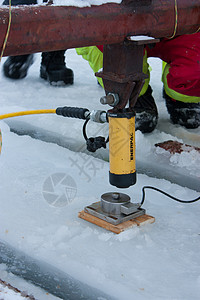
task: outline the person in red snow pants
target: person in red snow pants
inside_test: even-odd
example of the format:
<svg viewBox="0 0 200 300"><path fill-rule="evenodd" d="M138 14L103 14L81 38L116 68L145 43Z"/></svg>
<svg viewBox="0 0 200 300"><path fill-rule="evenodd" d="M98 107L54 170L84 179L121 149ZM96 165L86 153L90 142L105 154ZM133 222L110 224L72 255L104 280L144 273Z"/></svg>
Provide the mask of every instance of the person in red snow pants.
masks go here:
<svg viewBox="0 0 200 300"><path fill-rule="evenodd" d="M152 90L149 84L150 74L147 61L147 57L155 57L160 58L163 62L162 83L163 81L163 96L166 102L167 109L171 120L174 124L179 124L188 128L196 128L200 126L200 33L194 33L196 34L178 36L172 39L164 38L158 43L152 46L145 46L145 52L143 62L143 72L149 75L147 80L146 80L135 107L136 115L136 128L142 131L143 133L153 131L157 124L158 114L156 104L152 95ZM95 73L103 67L103 46L94 46L92 47L76 48L77 53L87 60ZM100 84L103 86L101 79L99 79Z"/></svg>

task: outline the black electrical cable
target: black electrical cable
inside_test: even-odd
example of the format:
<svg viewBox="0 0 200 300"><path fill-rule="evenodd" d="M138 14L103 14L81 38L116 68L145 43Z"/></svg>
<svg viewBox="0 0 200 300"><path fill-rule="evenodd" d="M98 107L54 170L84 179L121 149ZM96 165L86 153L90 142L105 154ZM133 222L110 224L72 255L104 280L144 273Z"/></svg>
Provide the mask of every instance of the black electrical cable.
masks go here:
<svg viewBox="0 0 200 300"><path fill-rule="evenodd" d="M97 152L95 151L101 148L106 148L106 144L108 143L109 139L109 137L108 136L106 140L105 137L100 136L94 137L92 137L88 138L86 132L86 128L88 121L89 123L90 118L91 117L87 116L85 121L83 125L83 134L85 141L86 139L87 150L90 152Z"/></svg>
<svg viewBox="0 0 200 300"><path fill-rule="evenodd" d="M164 191L152 186L144 186L142 189L142 200L140 204L140 208L143 204L145 199L145 189L151 189L157 191L174 200L181 203L192 203L196 202L200 200L200 196L195 199L191 200L182 200L175 197L165 192Z"/></svg>
<svg viewBox="0 0 200 300"><path fill-rule="evenodd" d="M83 135L86 141L88 140L87 134L86 133L86 129L87 123L88 123L90 119L89 116L88 116L85 121L83 125ZM107 137L106 142L107 144L109 141L109 137Z"/></svg>
<svg viewBox="0 0 200 300"><path fill-rule="evenodd" d="M85 122L84 122L82 131L83 133L84 138L87 142L88 138L86 132L86 128L87 124L89 121L90 120L89 117L87 117Z"/></svg>

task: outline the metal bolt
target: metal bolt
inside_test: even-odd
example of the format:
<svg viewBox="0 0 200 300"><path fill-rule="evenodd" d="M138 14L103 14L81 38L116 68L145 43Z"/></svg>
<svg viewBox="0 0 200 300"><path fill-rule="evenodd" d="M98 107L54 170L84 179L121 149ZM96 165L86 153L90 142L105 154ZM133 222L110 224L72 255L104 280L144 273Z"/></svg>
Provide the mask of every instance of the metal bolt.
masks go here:
<svg viewBox="0 0 200 300"><path fill-rule="evenodd" d="M112 193L112 197L114 200L118 200L120 197L120 193L114 192L116 193Z"/></svg>
<svg viewBox="0 0 200 300"><path fill-rule="evenodd" d="M104 105L107 104L107 98L108 97L104 96L100 98L100 103Z"/></svg>
<svg viewBox="0 0 200 300"><path fill-rule="evenodd" d="M107 95L100 98L100 103L104 105L107 104L111 106L116 106L119 102L119 98L118 94L110 93L107 94Z"/></svg>

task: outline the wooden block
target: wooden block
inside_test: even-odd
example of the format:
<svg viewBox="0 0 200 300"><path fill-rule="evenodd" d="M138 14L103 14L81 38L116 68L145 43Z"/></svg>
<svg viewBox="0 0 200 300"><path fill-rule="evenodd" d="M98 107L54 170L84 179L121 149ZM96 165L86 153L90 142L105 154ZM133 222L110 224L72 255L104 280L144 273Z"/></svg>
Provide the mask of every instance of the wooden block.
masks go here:
<svg viewBox="0 0 200 300"><path fill-rule="evenodd" d="M137 226L145 225L147 224L151 224L155 222L155 218L149 215L145 215L147 214L140 216L135 219L134 219L137 224Z"/></svg>
<svg viewBox="0 0 200 300"><path fill-rule="evenodd" d="M98 226L117 234L118 234L124 231L129 228L136 226L140 226L144 224L154 223L155 222L155 218L151 216L147 215L143 215L131 220L127 221L124 222L117 225L114 225L104 220L98 218L98 217L90 215L91 214L84 212L86 211L81 211L80 213L79 211L78 217L83 219Z"/></svg>

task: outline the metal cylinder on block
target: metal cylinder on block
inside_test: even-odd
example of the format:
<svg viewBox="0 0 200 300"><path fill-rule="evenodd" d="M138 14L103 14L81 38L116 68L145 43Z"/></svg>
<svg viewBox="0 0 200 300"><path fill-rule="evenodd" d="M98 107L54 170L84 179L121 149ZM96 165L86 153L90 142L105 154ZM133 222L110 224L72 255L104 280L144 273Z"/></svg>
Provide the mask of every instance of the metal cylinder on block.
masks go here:
<svg viewBox="0 0 200 300"><path fill-rule="evenodd" d="M104 212L111 215L120 215L121 213L121 205L130 203L131 198L127 195L122 193L106 193L101 196L101 207L103 211Z"/></svg>
<svg viewBox="0 0 200 300"><path fill-rule="evenodd" d="M119 112L108 112L109 126L109 155L110 165L109 180L111 184L119 188L127 188L132 185L136 184L136 178L135 155L135 112L129 108Z"/></svg>

